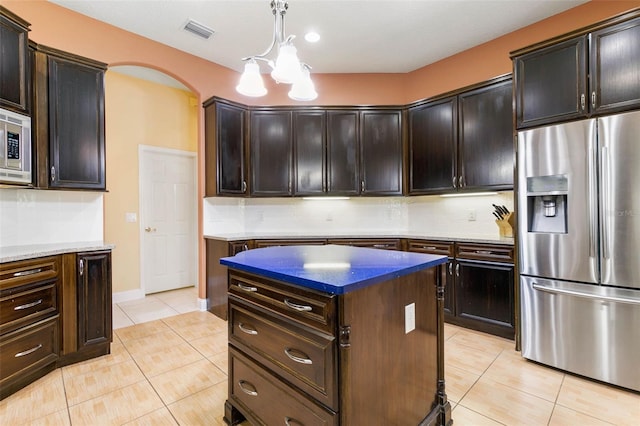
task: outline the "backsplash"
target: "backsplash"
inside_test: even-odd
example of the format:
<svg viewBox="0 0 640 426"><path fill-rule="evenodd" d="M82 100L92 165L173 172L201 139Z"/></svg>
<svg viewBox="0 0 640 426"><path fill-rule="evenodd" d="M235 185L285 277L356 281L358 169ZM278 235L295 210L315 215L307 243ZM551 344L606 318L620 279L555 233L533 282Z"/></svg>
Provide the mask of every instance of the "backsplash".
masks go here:
<svg viewBox="0 0 640 426"><path fill-rule="evenodd" d="M499 233L494 217L492 204L504 205L513 211L513 191L499 193L495 195L447 198L438 196L406 197L361 197L342 200L287 198L241 198L213 197L204 199L203 230L205 235L225 235L247 233L299 235L387 235L410 233L420 235L482 238L497 238ZM469 215L475 215L475 220L469 221Z"/></svg>
<svg viewBox="0 0 640 426"><path fill-rule="evenodd" d="M23 189L10 189L0 189L0 246L4 247L22 245L74 242L83 241L103 241L103 193Z"/></svg>

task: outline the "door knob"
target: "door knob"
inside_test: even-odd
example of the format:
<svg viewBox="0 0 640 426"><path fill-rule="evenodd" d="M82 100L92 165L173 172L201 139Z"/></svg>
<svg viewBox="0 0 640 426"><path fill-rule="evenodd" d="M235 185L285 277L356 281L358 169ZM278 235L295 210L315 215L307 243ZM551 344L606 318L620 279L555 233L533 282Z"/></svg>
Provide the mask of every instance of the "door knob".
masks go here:
<svg viewBox="0 0 640 426"><path fill-rule="evenodd" d="M156 228L149 227L145 227L144 231L145 230L147 232L155 232L156 230Z"/></svg>

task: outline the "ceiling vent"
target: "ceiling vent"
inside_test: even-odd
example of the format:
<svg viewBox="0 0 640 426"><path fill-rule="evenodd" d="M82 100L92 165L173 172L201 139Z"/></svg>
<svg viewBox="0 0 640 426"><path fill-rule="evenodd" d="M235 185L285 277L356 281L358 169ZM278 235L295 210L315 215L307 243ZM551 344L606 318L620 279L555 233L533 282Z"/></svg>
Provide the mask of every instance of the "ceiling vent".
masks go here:
<svg viewBox="0 0 640 426"><path fill-rule="evenodd" d="M214 31L206 26L197 22L193 20L189 20L184 27L184 30L188 31L196 35L205 39L209 39L214 33Z"/></svg>

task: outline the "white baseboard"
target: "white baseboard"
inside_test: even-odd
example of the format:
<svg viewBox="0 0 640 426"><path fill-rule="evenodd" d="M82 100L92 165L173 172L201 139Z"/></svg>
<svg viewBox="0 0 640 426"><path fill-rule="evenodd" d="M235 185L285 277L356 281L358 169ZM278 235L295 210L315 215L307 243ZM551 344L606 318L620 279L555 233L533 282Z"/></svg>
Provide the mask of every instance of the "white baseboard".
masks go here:
<svg viewBox="0 0 640 426"><path fill-rule="evenodd" d="M200 311L207 311L207 299L204 299L198 298L198 306Z"/></svg>
<svg viewBox="0 0 640 426"><path fill-rule="evenodd" d="M141 289L132 290L115 293L112 294L112 303L115 304L128 301L142 299L145 297L144 291Z"/></svg>

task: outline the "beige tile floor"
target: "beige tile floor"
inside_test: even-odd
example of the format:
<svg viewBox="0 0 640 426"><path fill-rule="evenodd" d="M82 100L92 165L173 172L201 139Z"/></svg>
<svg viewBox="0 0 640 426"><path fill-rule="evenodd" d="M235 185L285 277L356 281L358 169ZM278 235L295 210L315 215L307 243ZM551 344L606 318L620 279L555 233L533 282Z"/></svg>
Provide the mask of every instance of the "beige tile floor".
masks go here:
<svg viewBox="0 0 640 426"><path fill-rule="evenodd" d="M227 393L227 323L206 312L194 311L178 314L177 305L184 307L185 289L148 298L149 304L139 303L136 308L116 306L126 315L118 324L114 318L114 339L110 355L59 369L0 402L0 425L222 425L223 406ZM538 365L524 360L515 352L511 341L453 326L445 325L446 386L455 425L640 425L640 394L628 392ZM168 317L166 305L177 312ZM154 305L160 312L152 314ZM154 318L146 322L140 318Z"/></svg>

